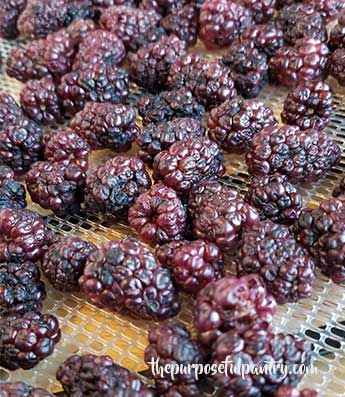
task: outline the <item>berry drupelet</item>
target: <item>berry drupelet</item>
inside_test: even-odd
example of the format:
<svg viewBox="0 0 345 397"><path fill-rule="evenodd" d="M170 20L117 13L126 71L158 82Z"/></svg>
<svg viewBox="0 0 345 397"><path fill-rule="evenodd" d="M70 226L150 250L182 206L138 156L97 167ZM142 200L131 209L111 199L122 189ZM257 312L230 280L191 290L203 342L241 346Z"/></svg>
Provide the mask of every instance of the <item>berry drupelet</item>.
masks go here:
<svg viewBox="0 0 345 397"><path fill-rule="evenodd" d="M278 123L274 116L273 110L266 106L262 101L254 99L244 100L237 98L236 99L228 100L219 106L214 108L210 112L207 124L209 137L216 142L225 150L231 152L237 152L241 153L246 151L249 147L254 136L264 128L272 126L277 126Z"/></svg>
<svg viewBox="0 0 345 397"><path fill-rule="evenodd" d="M7 39L13 39L19 37L19 32L17 26L17 22L19 17L21 13L24 9L26 5L27 0L3 0L0 4L0 37Z"/></svg>
<svg viewBox="0 0 345 397"><path fill-rule="evenodd" d="M55 346L59 341L61 337L60 327L57 319L52 315L30 312L18 317L17 315L10 316L6 318L0 318L0 365L5 368L12 371L21 368L27 370L35 367L44 359L53 353Z"/></svg>
<svg viewBox="0 0 345 397"><path fill-rule="evenodd" d="M109 160L104 164L99 166L88 174L86 181L85 199L86 207L93 211L98 211L104 213L109 216L113 216L121 218L125 217L130 206L134 204L139 195L143 193L151 187L151 180L149 175L145 169L144 163L138 158L131 158L123 156L118 156Z"/></svg>
<svg viewBox="0 0 345 397"><path fill-rule="evenodd" d="M334 196L332 197L344 197L345 199L345 178L344 176L340 183L338 187L335 188L332 195Z"/></svg>
<svg viewBox="0 0 345 397"><path fill-rule="evenodd" d="M159 264L152 252L138 240L132 237L126 237L119 241L108 241L98 250L92 253L87 261L83 276L79 280L81 291L97 306L111 309L117 312L128 314L139 318L161 320L175 316L180 310L177 292L174 288L170 272Z"/></svg>
<svg viewBox="0 0 345 397"><path fill-rule="evenodd" d="M280 386L275 392L273 396L274 397L321 397L316 390L307 389L297 390L298 389L292 386Z"/></svg>
<svg viewBox="0 0 345 397"><path fill-rule="evenodd" d="M54 397L53 395L44 390L40 388L35 388L22 382L17 382L13 383L0 383L0 395L3 397Z"/></svg>
<svg viewBox="0 0 345 397"><path fill-rule="evenodd" d="M328 68L329 75L333 77L337 80L340 85L345 86L345 48L339 48L334 51L331 55L329 59Z"/></svg>
<svg viewBox="0 0 345 397"><path fill-rule="evenodd" d="M22 118L23 116L23 112L21 108L17 103L15 99L10 95L4 92L0 92L0 129L1 129L7 124L12 124L18 119Z"/></svg>
<svg viewBox="0 0 345 397"><path fill-rule="evenodd" d="M256 24L264 23L269 21L273 16L275 12L276 2L276 0L243 0L240 2L252 12L253 18Z"/></svg>
<svg viewBox="0 0 345 397"><path fill-rule="evenodd" d="M186 227L186 210L176 192L172 189L160 183L152 186L149 190L138 197L133 206L129 209L128 218L131 228L137 232L143 241L153 246L160 245L173 240L181 240Z"/></svg>
<svg viewBox="0 0 345 397"><path fill-rule="evenodd" d="M329 48L333 51L339 48L344 48L345 46L345 10L341 12L339 16L337 25L333 27L331 31L328 43L327 43Z"/></svg>
<svg viewBox="0 0 345 397"><path fill-rule="evenodd" d="M13 173L12 169L6 166L0 166L0 209L9 208L17 209L20 208L25 208L27 204L26 201L26 196L25 189L15 178L14 171Z"/></svg>

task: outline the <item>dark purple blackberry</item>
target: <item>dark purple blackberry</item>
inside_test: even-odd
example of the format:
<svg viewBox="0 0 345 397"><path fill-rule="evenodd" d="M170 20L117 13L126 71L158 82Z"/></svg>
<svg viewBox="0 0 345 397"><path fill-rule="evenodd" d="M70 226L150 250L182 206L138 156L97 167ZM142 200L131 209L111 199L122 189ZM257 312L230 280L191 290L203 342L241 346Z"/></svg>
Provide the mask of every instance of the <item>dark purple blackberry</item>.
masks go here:
<svg viewBox="0 0 345 397"><path fill-rule="evenodd" d="M202 119L205 113L205 109L194 97L191 91L183 87L178 89L170 91L164 91L156 95L150 94L141 97L138 103L138 111L143 120L143 124L157 123L171 120L175 118L185 118L183 117L198 119Z"/></svg>
<svg viewBox="0 0 345 397"><path fill-rule="evenodd" d="M1 186L5 183L10 180L14 180L15 178L15 174L11 168L7 166L0 165L0 186Z"/></svg>
<svg viewBox="0 0 345 397"><path fill-rule="evenodd" d="M82 276L86 262L92 252L96 251L96 246L77 237L63 237L55 243L49 246L42 259L41 266L42 271L52 285L57 289L61 291L74 292L79 290L78 280Z"/></svg>
<svg viewBox="0 0 345 397"><path fill-rule="evenodd" d="M212 109L207 122L208 128L208 134L211 139L215 141L226 151L242 153L248 149L254 136L264 128L272 126L277 126L278 123L274 116L274 112L261 101L254 99L244 100L236 99L226 101L219 106Z"/></svg>
<svg viewBox="0 0 345 397"><path fill-rule="evenodd" d="M2 166L0 166L0 209L8 208L17 209L21 208L25 208L27 204L26 199L26 195L25 188L17 181L13 178L8 179L4 180L1 180L1 170Z"/></svg>
<svg viewBox="0 0 345 397"><path fill-rule="evenodd" d="M284 7L290 5L294 4L295 3L299 3L303 1L304 0L276 0L276 6L277 10L279 10Z"/></svg>
<svg viewBox="0 0 345 397"><path fill-rule="evenodd" d="M113 65L107 64L96 64L87 66L81 70L69 73L62 77L61 81L58 87L57 92L62 102L64 109L67 113L74 114L83 109L86 103L90 101L95 102L100 102L119 103L127 98L129 91L129 79L126 71Z"/></svg>
<svg viewBox="0 0 345 397"><path fill-rule="evenodd" d="M234 364L241 371L238 366L245 363L249 368L258 367L262 370L269 363L284 363L289 369L286 377L279 368L275 368L271 371L260 371L260 375L255 375L251 373L241 375L241 372L233 373L228 376L219 372L212 378L216 384L224 388L224 395L231 396L233 392L238 396L252 396L263 397L267 395L271 395L282 385L289 385L296 386L300 381L303 376L302 369L311 365L311 344L305 340L284 333L274 334L266 330L249 330L243 333L229 331L219 337L213 346L212 364L219 365L226 360Z"/></svg>
<svg viewBox="0 0 345 397"><path fill-rule="evenodd" d="M13 39L19 36L19 32L17 28L17 22L19 17L21 13L24 9L26 5L27 0L3 0L0 4L0 37L7 39Z"/></svg>
<svg viewBox="0 0 345 397"><path fill-rule="evenodd" d="M185 292L195 294L205 287L208 283L219 279L224 276L223 267L223 258L220 250L215 244L201 240L181 242L177 247L173 242L170 249L170 243L165 244L157 250L157 257L162 266L166 267L171 271L174 281L178 288Z"/></svg>
<svg viewBox="0 0 345 397"><path fill-rule="evenodd" d="M65 26L67 26L75 20L80 18L85 19L91 19L98 20L99 16L99 12L94 6L92 0L67 0L67 11L64 23Z"/></svg>
<svg viewBox="0 0 345 397"><path fill-rule="evenodd" d="M180 323L169 325L161 325L157 326L150 331L148 336L149 344L145 350L145 361L149 366L152 362L157 361L161 363L160 365L171 365L171 368L176 367L185 366L183 367L191 366L192 370L187 373L181 373L177 375L175 379L165 373L162 379L158 373L153 373L157 389L161 396L198 397L202 394L198 387L196 366L205 364L205 357L197 343L192 340L190 333L185 326Z"/></svg>
<svg viewBox="0 0 345 397"><path fill-rule="evenodd" d="M337 80L340 85L345 86L345 48L339 48L334 51L331 55L329 59L328 68L329 75L333 77Z"/></svg>
<svg viewBox="0 0 345 397"><path fill-rule="evenodd" d="M135 122L136 116L134 109L124 104L98 103L91 102L86 104L83 110L76 114L70 123L70 128L80 136L86 140L92 149L96 149L109 148L116 151L123 152L130 149L132 143L135 139L140 130Z"/></svg>
<svg viewBox="0 0 345 397"><path fill-rule="evenodd" d="M168 149L175 142L195 136L204 136L205 132L199 120L197 120L190 118L175 118L175 119L165 122L155 124L151 124L143 128L137 138L137 143L139 147L139 157L145 162L152 166L155 156L162 151Z"/></svg>
<svg viewBox="0 0 345 397"><path fill-rule="evenodd" d="M152 252L138 240L132 237L126 237L119 241L108 241L98 250L91 254L87 262L83 275L79 280L80 288L93 303L100 307L105 307L121 313L127 313L133 316L148 319L161 320L175 316L180 309L177 293L174 287L169 270L161 267Z"/></svg>
<svg viewBox="0 0 345 397"><path fill-rule="evenodd" d="M345 46L345 10L344 9L339 15L337 26L336 24L331 31L328 43L327 43L329 48L333 51L339 48L344 48Z"/></svg>
<svg viewBox="0 0 345 397"><path fill-rule="evenodd" d="M23 117L23 111L12 96L4 92L0 92L0 129L1 129L7 124L12 124L18 119Z"/></svg>
<svg viewBox="0 0 345 397"><path fill-rule="evenodd" d="M344 4L342 0L310 0L311 4L320 12L323 17L327 21L336 17L341 9L344 8Z"/></svg>
<svg viewBox="0 0 345 397"><path fill-rule="evenodd" d="M280 129L276 127L264 129L254 137L246 159L250 175L266 176L277 173L287 176L288 180L293 183L304 182L308 183L317 181L322 178L329 169L340 161L340 148L326 133L313 129L302 131L296 126L285 125Z"/></svg>
<svg viewBox="0 0 345 397"><path fill-rule="evenodd" d="M69 34L75 46L79 46L79 45L84 39L88 34L88 33L97 29L96 23L93 20L89 19L84 19L76 18L71 24L67 26L66 30Z"/></svg>
<svg viewBox="0 0 345 397"><path fill-rule="evenodd" d="M33 202L38 204L45 209L51 210L58 215L64 215L70 213L78 212L83 198L83 191L85 184L86 175L76 164L70 163L66 165L60 162L40 161L35 163L25 176L25 180L27 188Z"/></svg>
<svg viewBox="0 0 345 397"><path fill-rule="evenodd" d="M303 209L299 218L294 225L293 230L297 238L309 251L316 260L318 265L323 273L332 279L335 283L340 284L345 282L345 267L344 252L345 230L345 201L335 198L331 198L322 202L319 207L315 209L307 208Z"/></svg>
<svg viewBox="0 0 345 397"><path fill-rule="evenodd" d="M150 188L151 184L151 179L145 169L144 163L140 160L136 158L131 158L122 156L118 156L109 160L104 164L99 166L90 172L86 180L85 201L86 205L90 210L104 213L110 216L121 217L126 215L129 207L134 203L138 196Z"/></svg>
<svg viewBox="0 0 345 397"><path fill-rule="evenodd" d="M131 54L129 59L130 75L133 80L139 85L153 92L158 92L165 86L168 75L170 65L174 64L179 56L184 54L186 51L186 43L180 40L177 36L171 35L172 36L163 37L158 41L150 44L146 47L140 48L135 54Z"/></svg>
<svg viewBox="0 0 345 397"><path fill-rule="evenodd" d="M332 196L333 195L335 197L344 197L345 200L345 178L344 176L340 183L338 187L334 189Z"/></svg>
<svg viewBox="0 0 345 397"><path fill-rule="evenodd" d="M290 92L284 102L284 107L281 116L282 120L285 124L296 125L302 130L305 130L311 128L322 130L326 128L333 110L333 96L330 88L328 84L322 81L306 81L300 83L297 87Z"/></svg>
<svg viewBox="0 0 345 397"><path fill-rule="evenodd" d="M262 219L268 218L275 222L290 225L297 219L303 206L303 201L302 197L293 184L289 183L286 176L277 174L279 175L264 176L252 178L246 197L247 201L257 208Z"/></svg>
<svg viewBox="0 0 345 397"><path fill-rule="evenodd" d="M123 5L125 5L131 7L135 7L137 2L136 0L92 0L93 4L97 7L107 8L111 6L118 5L118 6Z"/></svg>
<svg viewBox="0 0 345 397"><path fill-rule="evenodd" d="M88 160L90 153L90 148L86 141L73 131L68 129L60 131L52 130L50 133L45 135L45 140L44 159L50 162L58 162L67 165L71 163L76 165L84 171L87 171L88 167Z"/></svg>
<svg viewBox="0 0 345 397"><path fill-rule="evenodd" d="M117 35L121 39L127 50L132 51L137 51L141 46L146 46L150 43L158 40L162 34L158 26L161 18L162 17L153 10L143 10L127 6L113 6L103 10L100 20L100 25L105 29Z"/></svg>
<svg viewBox="0 0 345 397"><path fill-rule="evenodd" d="M298 389L292 386L280 386L275 392L273 397L321 397L316 390L307 389L297 390Z"/></svg>
<svg viewBox="0 0 345 397"><path fill-rule="evenodd" d="M126 369L114 363L110 356L97 356L90 354L81 356L77 355L71 356L60 365L56 374L57 380L61 383L66 394L70 397L90 396L95 397L154 397L155 395L153 391L144 385L140 379Z"/></svg>
<svg viewBox="0 0 345 397"><path fill-rule="evenodd" d="M149 10L153 9L154 10L161 15L164 16L177 10L182 8L191 2L188 0L142 0L139 5L140 8L145 10Z"/></svg>
<svg viewBox="0 0 345 397"><path fill-rule="evenodd" d="M160 183L153 186L146 192L140 195L135 202L133 206L129 209L128 218L131 228L137 232L143 241L153 246L160 245L170 241L182 239L186 226L186 211L181 201L174 190Z"/></svg>
<svg viewBox="0 0 345 397"><path fill-rule="evenodd" d="M269 21L273 16L275 12L276 2L276 0L243 0L240 2L252 12L253 18L256 24L264 23Z"/></svg>
<svg viewBox="0 0 345 397"><path fill-rule="evenodd" d="M44 390L40 388L35 388L22 382L18 382L14 383L0 383L0 395L3 397L54 397L53 395ZM305 396L308 397L310 396Z"/></svg>
<svg viewBox="0 0 345 397"><path fill-rule="evenodd" d="M21 368L27 370L35 367L44 359L53 353L55 346L59 341L61 337L60 327L58 321L54 316L47 314L42 314L32 312L19 316L15 315L5 318L0 318L0 365L5 368L12 371Z"/></svg>
<svg viewBox="0 0 345 397"><path fill-rule="evenodd" d="M21 91L20 96L20 101L22 108L27 116L35 122L47 125L57 123L61 123L63 120L61 112L59 100L57 96L55 83L52 78L47 77L40 80L32 80L28 81Z"/></svg>
<svg viewBox="0 0 345 397"><path fill-rule="evenodd" d="M284 85L288 87L295 87L299 82L320 79L325 75L329 51L327 45L316 39L306 37L304 38L298 39L293 47L286 46L278 50L275 56L271 59L269 64L270 72L270 77L272 82Z"/></svg>
<svg viewBox="0 0 345 397"><path fill-rule="evenodd" d="M231 70L223 64L220 60L203 58L198 54L192 53L185 56L179 57L175 63L170 68L167 84L169 89L176 89L184 87L191 91L198 102L208 108L211 108L220 104L226 100L231 99L238 94L234 86L234 82L231 76Z"/></svg>
<svg viewBox="0 0 345 397"><path fill-rule="evenodd" d="M254 24L251 11L242 5L229 0L206 0L201 7L200 20L200 27L199 36L208 50L210 50L228 46L233 40L237 38L247 29Z"/></svg>
<svg viewBox="0 0 345 397"><path fill-rule="evenodd" d="M255 330L255 332L262 330L271 330L273 317L276 312L276 303L274 299L267 291L264 285L258 276L254 275L250 275L239 278L233 277L225 277L217 281L209 283L198 295L194 305L194 325L197 332L199 342L207 349L211 348L214 343L221 335L230 330L237 332L243 332L249 330Z"/></svg>

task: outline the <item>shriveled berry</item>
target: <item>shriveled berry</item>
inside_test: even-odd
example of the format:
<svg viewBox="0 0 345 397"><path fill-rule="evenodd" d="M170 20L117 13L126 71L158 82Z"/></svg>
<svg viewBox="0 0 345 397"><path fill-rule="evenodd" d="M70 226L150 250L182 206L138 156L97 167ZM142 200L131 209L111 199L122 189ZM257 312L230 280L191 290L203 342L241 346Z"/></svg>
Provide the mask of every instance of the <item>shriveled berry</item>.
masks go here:
<svg viewBox="0 0 345 397"><path fill-rule="evenodd" d="M19 32L17 26L17 22L19 17L21 13L24 9L26 5L27 0L3 0L0 4L0 37L7 39L13 39L19 36Z"/></svg>
<svg viewBox="0 0 345 397"><path fill-rule="evenodd" d="M338 187L335 188L332 195L335 197L340 197L344 196L345 198L345 176L341 181Z"/></svg>
<svg viewBox="0 0 345 397"><path fill-rule="evenodd" d="M266 22L270 20L273 16L275 11L276 4L276 0L242 0L241 3L251 11L255 22L257 24Z"/></svg>
<svg viewBox="0 0 345 397"><path fill-rule="evenodd" d="M21 108L17 103L16 101L10 94L3 92L0 91L0 129L1 129L7 124L12 124L18 119L23 117L23 112Z"/></svg>
<svg viewBox="0 0 345 397"><path fill-rule="evenodd" d="M336 17L341 9L345 7L342 0L310 0L312 5L317 9L326 20L326 21Z"/></svg>
<svg viewBox="0 0 345 397"><path fill-rule="evenodd" d="M339 15L337 26L336 24L331 31L328 43L327 43L329 48L333 51L339 48L344 48L345 44L345 10L343 10Z"/></svg>
<svg viewBox="0 0 345 397"><path fill-rule="evenodd" d="M26 199L26 194L24 186L14 179L14 177L3 179L2 168L8 168L4 166L0 166L0 209L9 208L17 209L20 208L25 208L27 204Z"/></svg>
<svg viewBox="0 0 345 397"><path fill-rule="evenodd" d="M15 179L15 174L11 168L7 166L1 165L0 166L0 185L2 185L7 181Z"/></svg>
<svg viewBox="0 0 345 397"><path fill-rule="evenodd" d="M22 382L17 382L13 383L0 383L0 395L3 397L54 397L53 395L44 390L40 388L35 388Z"/></svg>
<svg viewBox="0 0 345 397"><path fill-rule="evenodd" d="M345 86L345 48L339 48L334 51L331 55L329 59L328 68L329 75L333 77L337 80L340 85Z"/></svg>

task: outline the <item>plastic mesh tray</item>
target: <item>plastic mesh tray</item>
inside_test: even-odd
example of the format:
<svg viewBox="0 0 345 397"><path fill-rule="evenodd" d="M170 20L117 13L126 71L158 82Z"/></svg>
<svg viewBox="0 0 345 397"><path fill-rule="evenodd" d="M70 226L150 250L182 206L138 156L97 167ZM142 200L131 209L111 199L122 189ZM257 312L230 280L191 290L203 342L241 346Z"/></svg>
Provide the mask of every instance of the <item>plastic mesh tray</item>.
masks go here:
<svg viewBox="0 0 345 397"><path fill-rule="evenodd" d="M47 282L48 297L43 309L59 318L63 336L54 353L33 370L10 372L0 368L0 381L22 381L45 388L51 392L59 392L61 388L55 378L57 366L70 355L76 353L108 354L118 363L140 373L147 369L142 357L147 340L147 333L154 323L130 318L97 308L87 302L80 294L64 294L52 289ZM317 373L305 376L302 385L318 388L327 397L344 396L345 352L345 289L334 284L319 274L314 286L312 297L297 304L291 304L279 307L279 312L275 319L276 331L290 332L308 338L314 345L314 366L318 369ZM98 245L108 239L119 239L124 235L132 233L126 224L109 225L100 215L85 213L61 218L54 216L31 204L30 206L44 215L50 228L64 235L77 235ZM335 97L336 110L327 132L342 148L342 162L335 167L317 184L300 186L306 206L316 207L320 201L330 196L333 189L339 183L345 168L345 101L344 90L332 81ZM243 193L247 189L248 175L244 156L228 155L226 182ZM266 87L259 97L274 109L277 119L287 92L284 88ZM179 320L190 326L192 322L192 298L181 294L182 310L178 317L172 321ZM15 80L9 78L3 71L0 75L0 89L9 92L17 98L22 85ZM116 154L108 150L93 153L91 157L91 166L104 162ZM4 58L10 49L18 43L0 40L0 49ZM205 395L213 395L218 393L211 388L206 388ZM130 153L135 154L135 147Z"/></svg>

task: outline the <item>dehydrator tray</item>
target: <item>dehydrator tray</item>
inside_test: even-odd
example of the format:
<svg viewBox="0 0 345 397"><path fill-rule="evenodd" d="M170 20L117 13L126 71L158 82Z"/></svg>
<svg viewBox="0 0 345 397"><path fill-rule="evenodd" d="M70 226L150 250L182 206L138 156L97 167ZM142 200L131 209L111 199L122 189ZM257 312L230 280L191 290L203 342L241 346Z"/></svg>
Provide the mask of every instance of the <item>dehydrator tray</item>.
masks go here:
<svg viewBox="0 0 345 397"><path fill-rule="evenodd" d="M58 393L62 390L55 378L55 373L59 364L72 354L78 353L109 354L115 362L145 376L147 368L143 359L144 351L147 341L147 333L155 322L137 320L105 310L102 310L87 302L85 298L78 294L60 293L46 283L48 296L45 302L44 311L55 315L60 322L62 333L62 340L56 347L54 353L33 369L28 371L20 370L13 372L0 368L0 382L24 381L37 387L42 387L53 393ZM289 332L309 339L314 345L313 365L316 370L305 376L301 385L318 389L324 397L336 397L345 396L345 288L336 285L319 273L314 285L312 297L295 304L280 305L274 323L277 331ZM29 208L36 210L44 216L49 228L63 235L77 235L99 246L105 241L111 239L120 239L123 235L133 234L128 225L120 223L111 224L99 215L85 212L61 218L53 215L30 202ZM320 201L329 197L345 173L345 89L340 87L335 81L330 81L334 94L335 109L327 133L342 147L342 161L316 184L299 186L304 199L304 206L316 207ZM243 193L247 188L249 178L244 156L227 155L227 172L223 181ZM288 91L282 87L267 86L261 93L259 97L273 109L276 117L280 120L280 111ZM192 331L192 296L181 295L182 310L178 316L170 321L182 320ZM4 68L0 72L0 89L12 94L17 100L22 84L6 75ZM92 167L116 155L108 149L92 153L90 163ZM0 39L0 50L5 61L10 49L19 43ZM205 383L204 396L216 396L219 392ZM136 151L135 147L126 155L134 155ZM136 93L131 98L135 101Z"/></svg>

